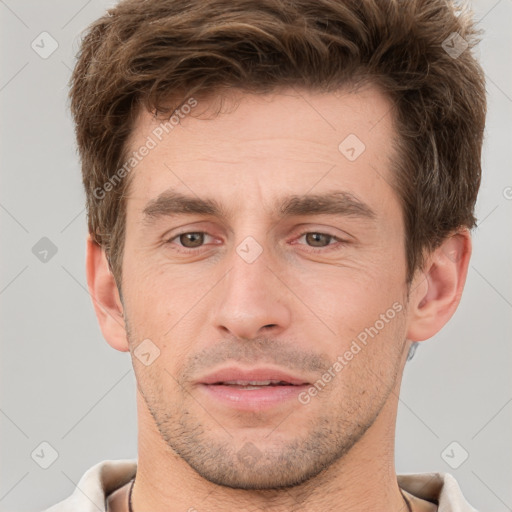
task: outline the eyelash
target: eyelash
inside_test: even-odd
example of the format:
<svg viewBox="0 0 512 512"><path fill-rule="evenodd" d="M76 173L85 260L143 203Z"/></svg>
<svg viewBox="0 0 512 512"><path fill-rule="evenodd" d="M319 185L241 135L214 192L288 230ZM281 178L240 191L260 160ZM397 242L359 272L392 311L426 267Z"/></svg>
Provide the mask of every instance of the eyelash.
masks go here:
<svg viewBox="0 0 512 512"><path fill-rule="evenodd" d="M330 244L324 247L317 247L307 246L306 252L316 253L322 251L327 252L348 244L346 240L341 239L331 234L318 231L304 231L297 237L299 239L308 234L315 234L324 235L338 242L335 244ZM180 236L188 234L203 234L209 236L208 233L200 231L184 231L186 232L179 233L166 241L166 244L174 245L172 242L180 237ZM185 254L190 254L197 253L204 245L194 248L186 248L178 244L176 251Z"/></svg>

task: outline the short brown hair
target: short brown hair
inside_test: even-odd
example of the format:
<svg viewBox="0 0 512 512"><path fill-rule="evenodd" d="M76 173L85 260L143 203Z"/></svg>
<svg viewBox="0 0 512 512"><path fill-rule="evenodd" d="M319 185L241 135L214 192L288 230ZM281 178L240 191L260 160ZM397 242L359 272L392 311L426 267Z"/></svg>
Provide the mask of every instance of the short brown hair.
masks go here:
<svg viewBox="0 0 512 512"><path fill-rule="evenodd" d="M474 208L481 176L480 160L486 109L484 73L470 51L479 36L467 10L457 10L449 0L198 0L123 0L87 29L72 76L70 94L87 200L88 226L93 239L104 248L117 282L120 286L125 227L125 198L129 180L124 179L101 198L97 193L126 161L128 138L141 107L159 115L170 97L215 94L234 87L246 92L271 92L281 87L300 87L312 91L327 92L367 82L377 84L394 105L394 120L398 135L394 185L402 205L405 225L408 281L423 261L423 253L433 249L457 228L475 226Z"/></svg>

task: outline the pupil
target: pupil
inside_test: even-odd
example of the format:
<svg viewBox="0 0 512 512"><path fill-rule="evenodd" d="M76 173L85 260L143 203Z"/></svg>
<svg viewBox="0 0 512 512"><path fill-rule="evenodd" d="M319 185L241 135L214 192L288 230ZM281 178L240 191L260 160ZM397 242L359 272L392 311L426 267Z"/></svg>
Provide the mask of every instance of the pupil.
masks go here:
<svg viewBox="0 0 512 512"><path fill-rule="evenodd" d="M182 234L180 237L180 241L184 247L197 247L201 245L203 241L203 234L198 232L194 233L190 233Z"/></svg>

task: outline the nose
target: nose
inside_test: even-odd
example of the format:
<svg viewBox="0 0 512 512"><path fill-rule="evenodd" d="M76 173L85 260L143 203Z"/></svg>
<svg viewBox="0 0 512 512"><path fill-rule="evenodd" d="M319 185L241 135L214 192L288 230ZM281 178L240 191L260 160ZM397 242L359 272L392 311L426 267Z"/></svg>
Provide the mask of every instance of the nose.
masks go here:
<svg viewBox="0 0 512 512"><path fill-rule="evenodd" d="M248 340L265 335L276 335L283 331L289 326L291 319L291 312L289 308L289 300L286 293L287 289L276 275L275 265L269 261L264 250L254 261L245 258L243 253L234 251L229 263L230 270L218 286L218 292L215 298L214 321L218 330L222 331L223 337L228 333L237 338Z"/></svg>

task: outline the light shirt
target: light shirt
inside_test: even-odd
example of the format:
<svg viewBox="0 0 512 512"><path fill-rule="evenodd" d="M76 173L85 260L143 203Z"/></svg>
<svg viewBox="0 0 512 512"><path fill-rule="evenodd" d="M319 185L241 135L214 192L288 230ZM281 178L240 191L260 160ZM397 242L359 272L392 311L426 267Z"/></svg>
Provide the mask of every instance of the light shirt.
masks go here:
<svg viewBox="0 0 512 512"><path fill-rule="evenodd" d="M78 483L74 491L69 497L45 510L44 512L106 512L106 500L108 495L126 484L135 477L137 466L137 459L125 459L121 460L105 460L96 464L86 471ZM398 484L401 489L414 496L438 504L438 512L478 512L467 503L454 477L448 473L422 473L420 474L405 474L397 475Z"/></svg>

